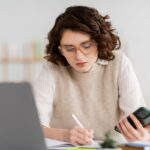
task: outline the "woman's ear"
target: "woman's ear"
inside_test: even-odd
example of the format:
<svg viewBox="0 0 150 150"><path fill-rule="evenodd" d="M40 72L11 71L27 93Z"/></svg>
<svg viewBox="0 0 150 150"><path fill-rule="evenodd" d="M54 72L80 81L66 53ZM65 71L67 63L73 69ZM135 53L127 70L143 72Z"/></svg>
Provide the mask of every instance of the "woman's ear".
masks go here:
<svg viewBox="0 0 150 150"><path fill-rule="evenodd" d="M61 48L62 47L58 46L58 49L61 50Z"/></svg>
<svg viewBox="0 0 150 150"><path fill-rule="evenodd" d="M63 54L62 50L60 46L58 46L58 48L61 54L63 55Z"/></svg>

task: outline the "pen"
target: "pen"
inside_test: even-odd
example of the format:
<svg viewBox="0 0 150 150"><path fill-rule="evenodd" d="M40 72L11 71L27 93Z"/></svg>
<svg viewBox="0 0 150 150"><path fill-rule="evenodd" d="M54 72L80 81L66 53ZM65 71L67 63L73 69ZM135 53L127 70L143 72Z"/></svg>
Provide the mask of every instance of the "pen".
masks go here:
<svg viewBox="0 0 150 150"><path fill-rule="evenodd" d="M82 128L84 128L84 127L76 116L75 114L72 114L73 119L74 119L77 124L78 125ZM93 143L94 143L93 139L92 142Z"/></svg>
<svg viewBox="0 0 150 150"><path fill-rule="evenodd" d="M73 113L72 116L76 123L82 128L84 128L80 121L78 119Z"/></svg>

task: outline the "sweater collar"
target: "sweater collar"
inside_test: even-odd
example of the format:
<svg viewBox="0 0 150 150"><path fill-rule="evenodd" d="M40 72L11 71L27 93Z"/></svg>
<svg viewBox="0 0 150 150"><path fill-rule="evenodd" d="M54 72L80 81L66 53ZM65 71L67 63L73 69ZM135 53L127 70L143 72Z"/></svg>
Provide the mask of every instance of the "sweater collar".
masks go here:
<svg viewBox="0 0 150 150"><path fill-rule="evenodd" d="M107 60L102 59L98 59L97 62L98 65L108 65L109 61Z"/></svg>

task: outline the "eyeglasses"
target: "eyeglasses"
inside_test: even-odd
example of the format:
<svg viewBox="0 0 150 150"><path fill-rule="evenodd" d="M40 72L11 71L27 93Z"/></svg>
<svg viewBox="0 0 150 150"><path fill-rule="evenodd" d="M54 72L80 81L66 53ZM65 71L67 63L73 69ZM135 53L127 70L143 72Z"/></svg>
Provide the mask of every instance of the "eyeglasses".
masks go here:
<svg viewBox="0 0 150 150"><path fill-rule="evenodd" d="M77 47L76 47L73 45L65 45L59 46L59 48L64 56L68 58L72 57L76 54L77 50L79 50L85 55L86 55L92 52L96 47L96 42L93 40L88 40L90 41L86 41L82 43Z"/></svg>

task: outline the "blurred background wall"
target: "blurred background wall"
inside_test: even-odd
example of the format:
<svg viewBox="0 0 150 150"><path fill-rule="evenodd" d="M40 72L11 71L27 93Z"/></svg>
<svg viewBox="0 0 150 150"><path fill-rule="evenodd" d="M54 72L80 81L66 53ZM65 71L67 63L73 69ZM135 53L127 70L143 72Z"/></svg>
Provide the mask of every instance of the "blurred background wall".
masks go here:
<svg viewBox="0 0 150 150"><path fill-rule="evenodd" d="M149 67L150 61L149 57L150 55L150 37L149 39L150 31L150 0L75 0L9 0L0 0L0 81L28 81L32 82L36 77L40 70L43 60L45 45L47 42L46 38L49 31L53 25L56 18L59 14L63 12L65 8L71 5L85 5L94 7L98 9L101 13L103 15L107 14L110 15L113 25L117 30L122 42L122 48L128 56L132 62L140 84L145 98L150 107L150 71Z"/></svg>

